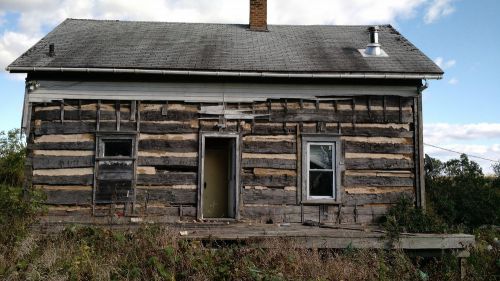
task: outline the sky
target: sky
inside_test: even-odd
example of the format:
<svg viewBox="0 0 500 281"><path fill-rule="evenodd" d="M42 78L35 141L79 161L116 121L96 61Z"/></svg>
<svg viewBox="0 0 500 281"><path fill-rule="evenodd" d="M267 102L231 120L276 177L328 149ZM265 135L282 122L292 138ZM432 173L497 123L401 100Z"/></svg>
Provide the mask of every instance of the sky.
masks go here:
<svg viewBox="0 0 500 281"><path fill-rule="evenodd" d="M450 150L497 161L500 160L500 90L498 68L500 64L500 38L499 34L500 20L497 14L500 9L500 1L496 0L313 0L268 0L268 23L276 24L391 24L440 66L445 72L444 79L429 81L429 86L423 96L425 153L442 160L457 158L458 154ZM0 0L0 123L0 131L20 127L25 75L6 73L5 67L66 18L79 18L187 22L248 23L249 0L31 0ZM493 162L476 158L470 158L482 165L484 173L490 173ZM449 150L442 150L433 146L443 147Z"/></svg>

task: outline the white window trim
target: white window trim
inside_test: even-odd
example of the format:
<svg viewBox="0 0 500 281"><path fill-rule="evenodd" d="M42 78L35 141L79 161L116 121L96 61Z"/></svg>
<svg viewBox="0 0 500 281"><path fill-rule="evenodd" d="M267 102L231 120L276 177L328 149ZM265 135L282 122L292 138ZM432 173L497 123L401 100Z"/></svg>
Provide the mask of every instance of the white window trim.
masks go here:
<svg viewBox="0 0 500 281"><path fill-rule="evenodd" d="M341 153L341 142L339 134L302 134L302 189L301 187L302 194L302 204L341 204L341 169L343 161L343 157ZM333 196L309 196L309 176L310 166L309 157L311 144L323 144L332 145L334 150L332 154L333 188Z"/></svg>
<svg viewBox="0 0 500 281"><path fill-rule="evenodd" d="M335 173L336 167L335 168L336 158L336 148L337 142L307 142L307 155L306 159L307 159L306 181L307 187L306 186L307 193L307 200L324 199L331 199L336 200L336 177ZM332 176L332 196L316 196L310 195L310 188L309 183L310 183L309 179L311 170L316 171L331 172ZM311 145L327 145L332 147L332 169L310 169L310 151Z"/></svg>

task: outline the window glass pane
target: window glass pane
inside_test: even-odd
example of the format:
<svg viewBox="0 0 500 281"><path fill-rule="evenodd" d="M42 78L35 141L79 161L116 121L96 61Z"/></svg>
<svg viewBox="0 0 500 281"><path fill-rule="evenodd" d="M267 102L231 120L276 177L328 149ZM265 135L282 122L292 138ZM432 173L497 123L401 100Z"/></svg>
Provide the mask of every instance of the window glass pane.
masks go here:
<svg viewBox="0 0 500 281"><path fill-rule="evenodd" d="M125 140L103 140L104 144L104 156L107 157L113 157L120 156L131 157L132 155L132 140L128 139L123 139Z"/></svg>
<svg viewBox="0 0 500 281"><path fill-rule="evenodd" d="M309 196L326 196L333 197L333 172L327 171L309 171Z"/></svg>
<svg viewBox="0 0 500 281"><path fill-rule="evenodd" d="M310 169L332 169L332 154L333 146L331 145L327 145L311 144L310 147L310 153L309 157L310 163Z"/></svg>

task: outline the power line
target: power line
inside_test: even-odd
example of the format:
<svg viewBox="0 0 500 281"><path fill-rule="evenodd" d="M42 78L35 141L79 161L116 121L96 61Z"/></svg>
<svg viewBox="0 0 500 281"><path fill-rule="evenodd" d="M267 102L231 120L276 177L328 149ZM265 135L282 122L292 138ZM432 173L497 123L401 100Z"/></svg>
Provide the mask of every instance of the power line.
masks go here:
<svg viewBox="0 0 500 281"><path fill-rule="evenodd" d="M449 149L445 148L430 144L424 143L424 145L430 146L435 148L451 152L459 154L464 154L468 156L468 157L481 159L484 160L494 162L500 162L500 160L494 160L486 158L480 156L472 155L465 153Z"/></svg>

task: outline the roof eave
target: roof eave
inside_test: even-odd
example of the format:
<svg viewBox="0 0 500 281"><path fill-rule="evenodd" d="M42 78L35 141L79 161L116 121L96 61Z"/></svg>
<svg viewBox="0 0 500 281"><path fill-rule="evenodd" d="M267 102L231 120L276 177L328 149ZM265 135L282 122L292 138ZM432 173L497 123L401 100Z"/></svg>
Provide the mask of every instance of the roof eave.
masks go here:
<svg viewBox="0 0 500 281"><path fill-rule="evenodd" d="M78 68L56 67L22 67L10 66L5 69L12 73L45 72L59 72L82 73L105 73L128 74L174 75L193 76L239 77L253 77L276 78L313 78L360 79L408 79L412 80L419 79L442 79L444 73L402 73L362 72L347 72L343 73L339 72L307 73L271 72L258 72L222 71L177 70L165 70L143 69L107 68Z"/></svg>

